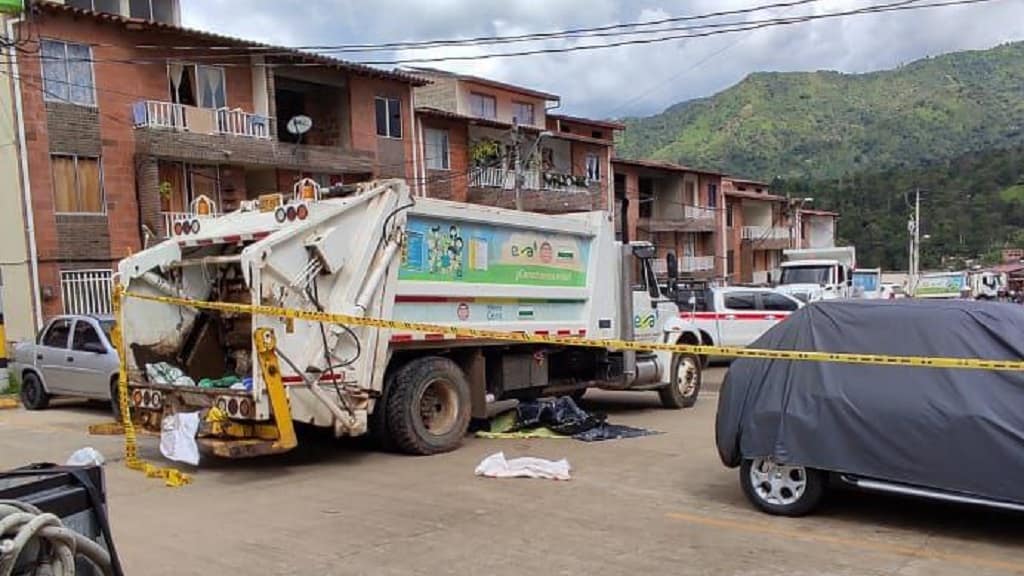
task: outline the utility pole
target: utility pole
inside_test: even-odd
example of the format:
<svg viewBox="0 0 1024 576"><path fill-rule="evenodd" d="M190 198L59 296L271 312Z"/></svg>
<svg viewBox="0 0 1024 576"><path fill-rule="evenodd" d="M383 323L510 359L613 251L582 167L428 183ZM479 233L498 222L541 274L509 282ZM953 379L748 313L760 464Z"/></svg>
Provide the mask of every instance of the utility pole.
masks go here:
<svg viewBox="0 0 1024 576"><path fill-rule="evenodd" d="M513 118L512 134L513 150L514 178L514 198L516 210L523 210L522 188L523 184L523 175L522 171L520 129L517 118Z"/></svg>
<svg viewBox="0 0 1024 576"><path fill-rule="evenodd" d="M915 188L915 194L914 213L912 218L908 223L908 232L910 233L908 258L909 262L908 270L909 278L908 288L911 295L915 292L919 277L920 249L920 188Z"/></svg>

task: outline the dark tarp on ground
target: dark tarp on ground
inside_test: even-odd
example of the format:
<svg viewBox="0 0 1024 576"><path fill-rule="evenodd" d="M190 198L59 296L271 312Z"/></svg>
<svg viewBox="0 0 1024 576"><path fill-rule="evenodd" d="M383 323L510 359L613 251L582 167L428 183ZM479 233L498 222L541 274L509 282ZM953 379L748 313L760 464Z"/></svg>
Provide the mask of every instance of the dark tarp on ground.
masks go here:
<svg viewBox="0 0 1024 576"><path fill-rule="evenodd" d="M925 368L751 359L739 359L730 366L719 397L716 437L720 457L727 466L738 466L742 459L771 456L780 462L1024 503L1024 372ZM1013 360L1024 360L1024 306L972 301L875 301L818 302L797 312L761 337L752 348Z"/></svg>
<svg viewBox="0 0 1024 576"><path fill-rule="evenodd" d="M570 436L578 440L589 442L646 436L657 433L645 429L606 423L606 415L589 413L579 408L571 397L566 396L553 399L544 399L521 402L517 408L517 422L513 430L526 430L541 427L547 428L559 434Z"/></svg>

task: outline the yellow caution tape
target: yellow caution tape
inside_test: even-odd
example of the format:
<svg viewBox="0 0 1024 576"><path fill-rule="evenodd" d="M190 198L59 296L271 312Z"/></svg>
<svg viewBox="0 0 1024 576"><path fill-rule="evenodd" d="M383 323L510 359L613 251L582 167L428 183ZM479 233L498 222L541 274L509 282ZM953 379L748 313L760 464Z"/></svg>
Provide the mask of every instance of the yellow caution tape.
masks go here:
<svg viewBox="0 0 1024 576"><path fill-rule="evenodd" d="M123 301L125 294L124 288L117 284L113 298L113 311L116 322L111 336L119 358L118 401L125 440L125 465L130 469L141 471L149 478L163 478L166 486L173 487L183 486L191 482L191 477L174 468L159 467L144 461L138 457L136 430L130 416L126 344L122 336L121 326L123 325Z"/></svg>
<svg viewBox="0 0 1024 576"><path fill-rule="evenodd" d="M426 333L442 333L457 337L516 342L605 348L612 350L659 351L731 358L753 358L874 365L1017 371L1024 370L1024 360L992 360L969 358L898 356L891 355L759 349L732 347L584 338L519 332L507 332L465 327L393 320L260 305L253 305L219 302L209 302L180 298L123 292L124 296L142 300L214 311L276 317L292 320L300 320ZM122 381L126 372L122 366ZM125 391L122 401L127 399Z"/></svg>

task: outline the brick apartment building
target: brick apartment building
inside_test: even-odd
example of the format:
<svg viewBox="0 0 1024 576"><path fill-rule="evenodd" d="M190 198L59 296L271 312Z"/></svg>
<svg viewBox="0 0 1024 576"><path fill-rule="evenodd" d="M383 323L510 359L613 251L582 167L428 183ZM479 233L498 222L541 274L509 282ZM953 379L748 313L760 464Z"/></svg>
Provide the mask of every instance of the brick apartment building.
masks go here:
<svg viewBox="0 0 1024 576"><path fill-rule="evenodd" d="M551 113L560 104L560 96L474 76L429 69L414 69L414 73L431 82L415 89L417 126L423 146L423 167L419 179L422 193L428 196L511 208L515 206L516 169L518 164L522 209L547 213L603 209L609 207L611 162L615 131L623 129L621 124Z"/></svg>
<svg viewBox="0 0 1024 576"><path fill-rule="evenodd" d="M768 184L758 181L727 177L722 180L725 204L726 264L725 276L730 282L762 284L769 283L777 272L782 261L782 250L800 246L800 231L792 211L796 205L789 198L771 193Z"/></svg>
<svg viewBox="0 0 1024 576"><path fill-rule="evenodd" d="M426 83L420 77L180 27L177 2L172 0L69 0L65 3L35 1L9 28L20 42L13 65L0 69L16 103L24 122L25 178L3 173L2 202L26 210L1 217L7 237L28 229L28 242L10 239L19 255L5 252L3 262L14 263L0 275L17 280L3 285L9 339L32 337L39 317L65 312L108 312L111 272L120 258L167 235L200 196L212 199L220 212L234 210L240 202L270 192L288 191L300 176L310 176L322 183L349 182L383 176L414 177L417 171L412 112L412 88ZM288 131L288 120L297 116L312 118L312 127L300 137ZM28 184L30 204L23 203L23 185ZM41 303L41 315L32 312Z"/></svg>
<svg viewBox="0 0 1024 576"><path fill-rule="evenodd" d="M663 257L671 251L678 257L680 274L687 277L704 279L723 276L725 269L724 225L725 219L722 186L722 174L669 163L640 160L627 160L617 158L613 160L616 223L621 223L622 198L628 199L626 220L630 239L650 241L657 246L659 257L656 270L661 274L666 273Z"/></svg>

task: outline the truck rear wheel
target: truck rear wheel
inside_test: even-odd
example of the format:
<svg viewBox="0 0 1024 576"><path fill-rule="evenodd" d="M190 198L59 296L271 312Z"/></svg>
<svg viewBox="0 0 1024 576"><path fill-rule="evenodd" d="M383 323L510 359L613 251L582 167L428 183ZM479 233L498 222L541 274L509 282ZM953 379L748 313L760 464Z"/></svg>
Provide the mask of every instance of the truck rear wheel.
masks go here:
<svg viewBox="0 0 1024 576"><path fill-rule="evenodd" d="M702 367L700 358L691 354L677 354L673 356L671 370L672 370L671 381L668 386L659 389L659 396L663 407L671 409L689 408L695 405L699 394L702 378Z"/></svg>
<svg viewBox="0 0 1024 576"><path fill-rule="evenodd" d="M468 428L471 413L470 406L470 386L464 374L457 364L448 359L439 357L424 357L412 361L397 371L386 396L386 420L390 439L400 451L416 455L427 455L450 451L459 446Z"/></svg>

